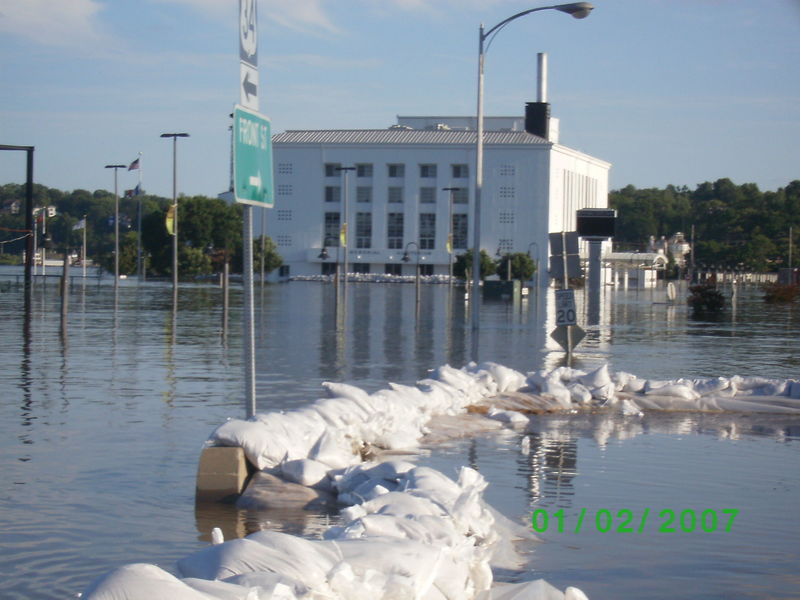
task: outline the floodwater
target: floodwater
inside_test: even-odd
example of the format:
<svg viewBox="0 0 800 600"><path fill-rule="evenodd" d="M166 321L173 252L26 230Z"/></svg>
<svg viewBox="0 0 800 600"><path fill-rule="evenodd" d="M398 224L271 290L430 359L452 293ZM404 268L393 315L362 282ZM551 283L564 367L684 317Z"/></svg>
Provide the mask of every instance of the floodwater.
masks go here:
<svg viewBox="0 0 800 600"><path fill-rule="evenodd" d="M0 314L3 324L0 352L0 563L4 573L0 598L73 598L94 578L123 563L150 562L170 570L176 560L207 544L211 527L221 526L229 538L263 526L314 536L335 519L335 515L250 514L227 507L194 506L194 483L200 448L210 432L227 418L244 416L241 293L233 287L228 327L223 328L221 290L211 285L182 285L175 313L169 284L122 282L116 293L107 280L73 281L66 325L62 330L57 285L36 283L27 315L22 290L0 273ZM601 415L541 416L530 433L508 431L431 446L418 460L454 476L458 465L475 465L490 483L484 497L513 520L530 522L532 510L550 519L540 544L528 548L531 572L561 588L579 586L593 599L730 598L800 598L800 420L770 415L667 413L637 419ZM336 300L331 283L295 282L256 288L257 409L276 410L305 405L322 395L321 381L343 381L374 391L392 382L411 384L442 363L460 367L475 356L525 371L564 365L564 352L548 337L554 326L552 290L519 302L485 302L479 334L473 337L462 288L423 284L418 305L413 284L348 284L347 301ZM684 303L666 304L666 291L604 290L600 305L578 305L588 334L576 350L573 367L589 369L608 361L610 369L658 379L741 374L781 378L800 378L799 308L766 305L755 288L738 288L728 311L718 321L693 321ZM661 531L669 512L676 513L675 531ZM523 575L509 572L498 575L511 581ZM585 518L580 532L575 529L582 512ZM645 508L650 516L639 532ZM621 523L630 516L631 532Z"/></svg>

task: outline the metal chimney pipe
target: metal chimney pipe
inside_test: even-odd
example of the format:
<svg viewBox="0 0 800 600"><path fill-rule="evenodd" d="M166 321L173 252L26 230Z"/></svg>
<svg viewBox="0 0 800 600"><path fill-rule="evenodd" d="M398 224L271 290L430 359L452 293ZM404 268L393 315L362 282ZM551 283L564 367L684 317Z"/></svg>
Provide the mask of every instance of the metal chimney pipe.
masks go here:
<svg viewBox="0 0 800 600"><path fill-rule="evenodd" d="M547 97L547 82L548 78L547 67L547 53L538 53L537 56L538 67L537 80L537 102L544 103L548 102Z"/></svg>

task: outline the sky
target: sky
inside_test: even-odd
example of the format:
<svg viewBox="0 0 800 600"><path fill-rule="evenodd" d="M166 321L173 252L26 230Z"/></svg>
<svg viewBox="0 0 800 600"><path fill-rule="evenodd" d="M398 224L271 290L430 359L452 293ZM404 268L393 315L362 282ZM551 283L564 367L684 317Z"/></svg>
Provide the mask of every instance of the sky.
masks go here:
<svg viewBox="0 0 800 600"><path fill-rule="evenodd" d="M485 106L487 115L523 115L525 101L536 100L536 53L549 55L549 98L552 116L560 118L560 143L612 163L610 188L689 186L726 177L738 184L755 183L763 190L775 190L800 177L800 0L594 0L595 11L582 21L551 9L518 18L498 33L486 54ZM161 133L186 132L192 136L178 141L178 194L212 196L228 188L230 161L229 115L239 96L238 0L0 0L0 144L36 146L34 182L60 189L113 190L113 174L106 164L130 164L141 152L142 184L148 193L172 197L172 140L159 138ZM274 133L291 129L386 128L400 115L472 115L476 114L478 33L481 22L488 29L513 14L548 3L529 0L258 0L260 111L271 119ZM25 181L25 157L23 152L0 152L0 184ZM134 187L138 173L120 170L119 190Z"/></svg>

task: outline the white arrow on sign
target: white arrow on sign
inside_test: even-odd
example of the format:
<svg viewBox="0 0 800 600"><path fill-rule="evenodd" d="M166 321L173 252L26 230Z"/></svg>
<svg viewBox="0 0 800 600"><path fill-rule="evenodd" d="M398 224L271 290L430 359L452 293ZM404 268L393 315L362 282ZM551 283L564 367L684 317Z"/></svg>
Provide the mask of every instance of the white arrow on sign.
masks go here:
<svg viewBox="0 0 800 600"><path fill-rule="evenodd" d="M252 176L249 177L249 184L254 187L259 188L261 187L261 178L260 173L259 171L258 175Z"/></svg>

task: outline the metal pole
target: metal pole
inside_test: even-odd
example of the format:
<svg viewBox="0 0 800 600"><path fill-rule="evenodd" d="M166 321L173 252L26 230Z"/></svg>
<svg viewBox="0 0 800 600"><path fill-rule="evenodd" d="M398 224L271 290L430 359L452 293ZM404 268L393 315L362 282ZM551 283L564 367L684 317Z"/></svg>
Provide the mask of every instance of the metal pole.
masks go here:
<svg viewBox="0 0 800 600"><path fill-rule="evenodd" d="M82 269L82 274L85 282L86 274L87 237L87 231L88 224L87 220L87 215L84 215L84 225L82 235L82 257L81 261Z"/></svg>
<svg viewBox="0 0 800 600"><path fill-rule="evenodd" d="M243 267L244 289L244 321L243 325L244 341L245 378L246 418L252 418L256 412L255 365L254 305L253 280L253 248L252 221L253 207L249 205L244 205L243 236L244 263Z"/></svg>
<svg viewBox="0 0 800 600"><path fill-rule="evenodd" d="M34 262L34 246L35 236L30 235L34 229L33 206L33 172L34 162L33 157L34 147L28 147L26 153L26 229L29 233L26 242L25 281L26 297L31 288L32 274L32 269Z"/></svg>
<svg viewBox="0 0 800 600"><path fill-rule="evenodd" d="M178 276L178 217L177 194L177 185L176 181L177 175L177 136L173 136L173 187L172 191L173 201L173 235L172 262L173 300L177 304Z"/></svg>
<svg viewBox="0 0 800 600"><path fill-rule="evenodd" d="M356 167L338 167L335 169L343 173L343 199L344 223L343 227L345 232L343 248L344 254L344 274L343 272L345 290L347 285L348 277L349 260L348 255L349 240L350 234L349 228L348 199L348 171L353 171Z"/></svg>
<svg viewBox="0 0 800 600"><path fill-rule="evenodd" d="M126 165L119 164L115 165L106 165L105 168L114 170L114 188L115 210L114 224L115 238L114 265L114 287L118 286L119 278L119 206L118 183L118 170L121 168L126 168Z"/></svg>
<svg viewBox="0 0 800 600"><path fill-rule="evenodd" d="M485 57L484 46L485 37L483 23L479 29L479 59L478 64L477 119L476 159L475 192L473 214L473 243L471 301L472 321L472 329L476 331L479 327L480 258L481 210L481 197L483 182L483 128L484 108L483 104L484 84L484 61Z"/></svg>

